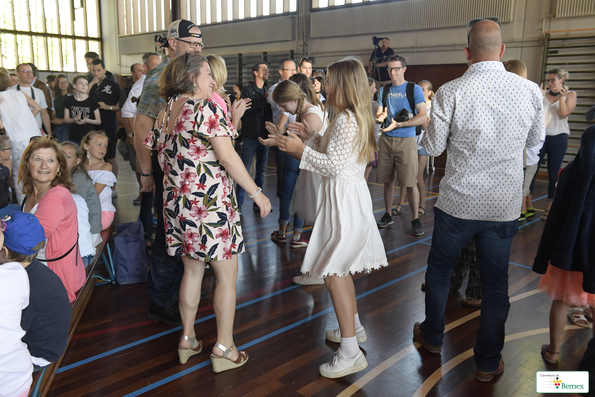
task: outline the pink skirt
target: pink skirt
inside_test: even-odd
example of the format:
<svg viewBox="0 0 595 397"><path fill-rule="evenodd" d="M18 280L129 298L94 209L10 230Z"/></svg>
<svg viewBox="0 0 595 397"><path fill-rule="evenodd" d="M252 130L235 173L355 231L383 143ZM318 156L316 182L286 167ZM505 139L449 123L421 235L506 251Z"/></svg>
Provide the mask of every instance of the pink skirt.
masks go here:
<svg viewBox="0 0 595 397"><path fill-rule="evenodd" d="M101 215L102 230L106 230L112 223L114 219L115 213L116 212L110 211L102 211L101 213L102 217Z"/></svg>
<svg viewBox="0 0 595 397"><path fill-rule="evenodd" d="M547 292L549 297L553 300L558 300L570 305L588 305L595 308L595 294L590 294L584 291L582 286L583 282L583 272L569 271L563 270L550 264L545 274L541 278L538 287L539 290Z"/></svg>

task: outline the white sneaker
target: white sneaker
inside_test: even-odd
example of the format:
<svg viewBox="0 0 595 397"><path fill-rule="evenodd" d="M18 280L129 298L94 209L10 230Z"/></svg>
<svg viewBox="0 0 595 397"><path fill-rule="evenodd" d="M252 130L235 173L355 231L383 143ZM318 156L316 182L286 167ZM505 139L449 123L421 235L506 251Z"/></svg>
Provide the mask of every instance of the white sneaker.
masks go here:
<svg viewBox="0 0 595 397"><path fill-rule="evenodd" d="M355 373L359 372L367 368L368 364L366 359L361 350L351 360L344 357L340 348L335 353L331 362L323 364L318 368L321 375L327 378L338 378Z"/></svg>
<svg viewBox="0 0 595 397"><path fill-rule="evenodd" d="M326 332L326 339L332 342L336 343L340 343L341 339L341 333L339 327L338 329L328 330ZM356 335L358 344L359 343L363 343L367 341L367 335L363 326L363 325L356 329Z"/></svg>
<svg viewBox="0 0 595 397"><path fill-rule="evenodd" d="M300 285L321 285L325 284L324 279L322 276L316 276L309 274L311 273L306 273L299 276L293 277L293 283Z"/></svg>

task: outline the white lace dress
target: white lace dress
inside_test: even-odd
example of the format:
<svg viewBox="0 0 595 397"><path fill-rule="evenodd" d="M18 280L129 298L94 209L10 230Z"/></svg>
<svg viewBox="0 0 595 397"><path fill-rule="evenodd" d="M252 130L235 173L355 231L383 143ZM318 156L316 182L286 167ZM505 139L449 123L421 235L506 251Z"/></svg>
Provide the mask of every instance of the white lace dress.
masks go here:
<svg viewBox="0 0 595 397"><path fill-rule="evenodd" d="M299 168L322 174L318 198L318 205L315 223L307 250L301 268L302 273L325 276L330 275L342 276L375 269L388 265L383 243L374 218L371 198L368 187L364 179L366 164L358 162L358 151L355 145L355 139L358 128L355 116L348 110L348 114L344 113L339 114L321 139L319 152L307 146L304 150Z"/></svg>
<svg viewBox="0 0 595 397"><path fill-rule="evenodd" d="M316 218L318 194L322 176L318 173L309 171L304 169L298 175L289 209L290 216L297 212L299 219L304 220L305 225L313 225ZM319 107L313 106L304 114L315 113L320 119L322 123L321 129L313 134L305 143L305 144L318 152L321 139L327 128L326 118L324 112Z"/></svg>

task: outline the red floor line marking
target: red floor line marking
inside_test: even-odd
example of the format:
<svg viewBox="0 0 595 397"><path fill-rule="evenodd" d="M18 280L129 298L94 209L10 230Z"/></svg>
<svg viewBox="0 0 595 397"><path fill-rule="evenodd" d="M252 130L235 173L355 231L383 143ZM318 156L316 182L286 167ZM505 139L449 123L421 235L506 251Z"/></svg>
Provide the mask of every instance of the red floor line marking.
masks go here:
<svg viewBox="0 0 595 397"><path fill-rule="evenodd" d="M72 339L78 339L88 337L96 336L120 331L144 326L156 323L156 321L150 320L149 320L124 326L110 328L102 330L74 335ZM237 298L237 302L269 291L269 288L263 288L263 289L255 291ZM272 289L275 290L281 287L283 287L291 283L292 279L290 278L274 285ZM212 310L214 306L210 305L198 309L197 313Z"/></svg>

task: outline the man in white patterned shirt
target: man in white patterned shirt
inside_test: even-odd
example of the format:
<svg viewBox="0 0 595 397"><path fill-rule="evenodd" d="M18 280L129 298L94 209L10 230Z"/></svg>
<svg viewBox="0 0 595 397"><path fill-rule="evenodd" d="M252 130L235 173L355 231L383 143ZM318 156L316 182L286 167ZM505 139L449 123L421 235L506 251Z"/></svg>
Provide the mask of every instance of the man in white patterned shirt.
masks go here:
<svg viewBox="0 0 595 397"><path fill-rule="evenodd" d="M414 324L414 339L432 353L441 353L444 335L444 312L448 295L450 272L457 259L460 250L473 236L476 242L478 263L480 267L483 298L479 330L474 352L477 368L476 377L479 381L488 382L504 371L504 363L501 357L505 334L505 324L510 306L508 294L508 265L512 240L517 231L518 213L521 207L523 175L523 148L537 145L544 126L543 100L540 89L536 84L506 71L500 60L505 50L499 20L495 18L470 21L468 25L468 45L464 51L470 67L463 76L444 85L438 90L433 101L431 120L421 143L431 156L438 156L446 149L448 153L445 174L440 184L440 196L435 206L435 225L425 282L426 286L426 321Z"/></svg>

